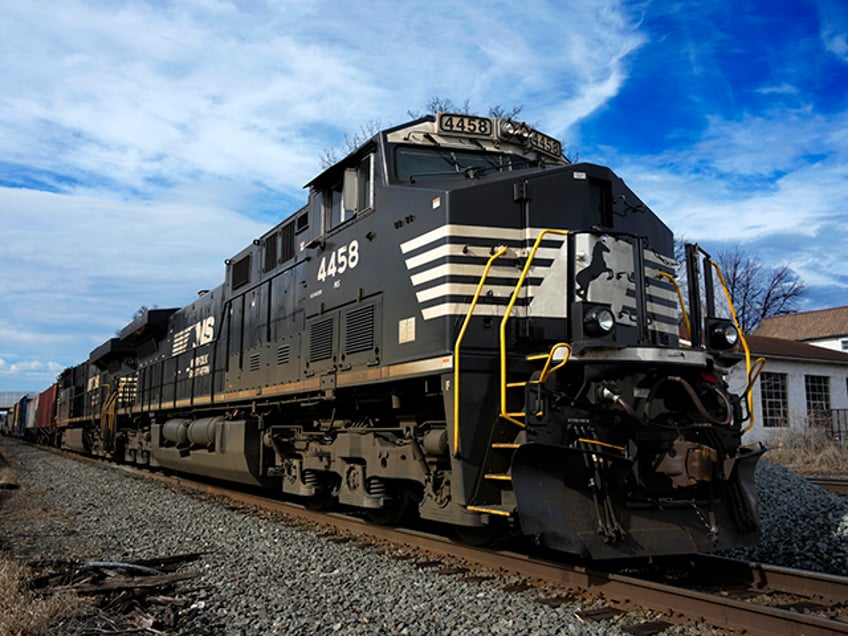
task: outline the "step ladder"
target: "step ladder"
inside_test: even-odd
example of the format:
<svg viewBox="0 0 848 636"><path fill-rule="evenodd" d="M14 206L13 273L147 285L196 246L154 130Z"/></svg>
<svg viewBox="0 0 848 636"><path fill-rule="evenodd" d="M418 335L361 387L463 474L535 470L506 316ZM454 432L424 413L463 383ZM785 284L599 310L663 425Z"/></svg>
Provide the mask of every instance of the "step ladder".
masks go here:
<svg viewBox="0 0 848 636"><path fill-rule="evenodd" d="M525 393L529 384L543 384L551 374L563 367L567 362L571 352L570 344L561 342L556 343L548 352L527 356L527 361L536 364L544 362L527 380L507 382L506 327L536 254L545 236L551 234L565 236L569 233L565 230L543 229L535 239L504 313L499 332L500 390L500 401L499 416L491 437L490 446L487 450L482 479L478 485L474 503L466 505L467 510L503 517L511 517L515 512L516 504L510 471L512 457L516 449L526 442L525 426L527 411L526 401L522 395L523 411L509 411L507 391L519 388ZM493 252L482 274L470 306L457 338L454 351L454 457L460 457L459 437L460 423L460 347L488 275L495 261L507 252L507 248L502 246ZM564 354L561 360L554 359L561 350Z"/></svg>

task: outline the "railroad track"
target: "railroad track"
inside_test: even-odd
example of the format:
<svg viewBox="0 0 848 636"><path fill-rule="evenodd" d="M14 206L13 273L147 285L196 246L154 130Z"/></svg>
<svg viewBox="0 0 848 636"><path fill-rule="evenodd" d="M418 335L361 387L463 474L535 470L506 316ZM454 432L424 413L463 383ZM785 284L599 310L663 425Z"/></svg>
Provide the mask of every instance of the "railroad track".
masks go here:
<svg viewBox="0 0 848 636"><path fill-rule="evenodd" d="M679 559L662 559L659 566L628 574L506 551L485 549L457 543L451 539L415 530L374 525L347 515L306 510L302 506L183 477L128 469L132 472L227 500L233 504L279 514L355 536L359 542L364 540L385 541L425 551L433 558L497 569L569 588L580 593L601 594L616 602L615 613L650 607L664 617L654 625L632 626L643 634L655 633L672 624L699 621L721 628L759 633L802 634L807 635L848 633L848 578L700 555ZM672 584L655 579L668 577L668 571L686 571L685 580Z"/></svg>
<svg viewBox="0 0 848 636"><path fill-rule="evenodd" d="M698 623L735 631L807 635L848 633L848 578L700 555L678 558L655 559L649 566L643 561L605 570L603 566L568 563L549 558L508 551L487 549L457 543L451 539L417 530L373 525L358 518L336 513L312 511L296 504L183 476L155 473L58 451L74 459L104 463L142 478L152 479L224 501L225 505L279 515L295 523L320 527L338 540L365 548L376 542L386 542L426 553L420 560L421 567L443 566L443 571L453 568L459 573L473 567L492 568L565 588L562 595L545 601L561 604L580 595L602 596L612 601L606 610L589 612L579 618L589 621L632 611L637 618L632 626L621 623L622 629L641 634L657 633L674 624ZM653 609L647 622L643 619L645 608Z"/></svg>
<svg viewBox="0 0 848 636"><path fill-rule="evenodd" d="M809 482L837 495L848 495L848 479L842 478L808 478Z"/></svg>

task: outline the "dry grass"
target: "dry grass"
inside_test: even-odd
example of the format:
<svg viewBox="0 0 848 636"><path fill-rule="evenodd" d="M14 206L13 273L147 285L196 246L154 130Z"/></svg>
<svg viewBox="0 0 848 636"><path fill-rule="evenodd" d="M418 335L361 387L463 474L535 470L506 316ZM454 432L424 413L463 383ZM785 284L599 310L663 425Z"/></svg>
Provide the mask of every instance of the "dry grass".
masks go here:
<svg viewBox="0 0 848 636"><path fill-rule="evenodd" d="M60 633L62 624L79 615L81 607L79 599L74 594L63 593L41 597L33 593L28 587L30 572L5 557L0 557L0 636L35 636Z"/></svg>
<svg viewBox="0 0 848 636"><path fill-rule="evenodd" d="M764 457L773 463L783 466L799 474L814 475L829 475L848 476L848 446L840 446L832 441L822 429L807 429L801 432L788 431L768 444L770 450Z"/></svg>
<svg viewBox="0 0 848 636"><path fill-rule="evenodd" d="M80 614L83 607L80 600L75 594L69 593L42 596L30 589L32 572L6 556L0 555L0 636L38 636L44 634L68 633L67 624ZM21 518L26 519L33 510L32 496L21 496L21 491L2 489L0 493L0 519L7 523L14 523ZM5 485L16 484L15 466L0 454L0 483ZM11 455L10 448L4 447L6 454Z"/></svg>

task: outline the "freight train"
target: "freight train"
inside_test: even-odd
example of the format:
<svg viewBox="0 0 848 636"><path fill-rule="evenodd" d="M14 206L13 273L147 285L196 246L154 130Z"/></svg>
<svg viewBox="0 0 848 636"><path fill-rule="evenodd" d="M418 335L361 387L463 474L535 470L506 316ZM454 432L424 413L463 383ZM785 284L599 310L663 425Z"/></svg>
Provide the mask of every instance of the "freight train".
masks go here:
<svg viewBox="0 0 848 636"><path fill-rule="evenodd" d="M309 506L358 508L378 523L395 523L407 514L453 526L469 541L521 533L552 549L595 559L708 551L754 543L759 535L753 469L764 449L742 444L747 396L730 393L726 375L741 356L733 349L741 335L733 321L717 317L711 259L695 245L687 248L688 301L676 281L673 233L609 167L566 160L560 141L514 120L439 112L380 132L308 183L308 203L226 260L225 280L183 308L147 310L90 354L89 360L60 374L55 390L55 432L63 447L120 461L262 486L302 498Z"/></svg>

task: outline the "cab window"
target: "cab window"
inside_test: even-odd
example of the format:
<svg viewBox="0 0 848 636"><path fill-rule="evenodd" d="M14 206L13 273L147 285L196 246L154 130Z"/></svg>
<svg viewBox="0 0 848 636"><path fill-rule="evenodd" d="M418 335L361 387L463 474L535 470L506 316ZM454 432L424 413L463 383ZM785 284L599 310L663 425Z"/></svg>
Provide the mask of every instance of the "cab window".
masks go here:
<svg viewBox="0 0 848 636"><path fill-rule="evenodd" d="M396 149L395 158L397 179L405 184L431 180L442 180L453 177L472 178L482 175L531 167L537 162L518 155L482 151L478 152L440 148L426 148L401 146Z"/></svg>
<svg viewBox="0 0 848 636"><path fill-rule="evenodd" d="M373 161L373 154L365 157L357 166L346 169L341 178L332 188L324 190L322 201L322 234L347 221L373 208L374 178Z"/></svg>

